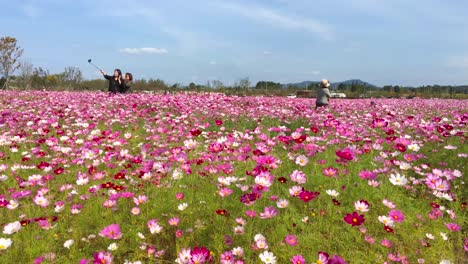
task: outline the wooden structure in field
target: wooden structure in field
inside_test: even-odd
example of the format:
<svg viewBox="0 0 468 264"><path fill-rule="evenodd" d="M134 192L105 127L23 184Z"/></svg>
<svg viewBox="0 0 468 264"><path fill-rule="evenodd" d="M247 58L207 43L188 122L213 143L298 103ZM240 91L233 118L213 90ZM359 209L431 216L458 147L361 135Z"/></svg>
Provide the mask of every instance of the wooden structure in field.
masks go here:
<svg viewBox="0 0 468 264"><path fill-rule="evenodd" d="M316 92L312 90L299 90L301 91L297 91L296 94L298 98L312 98L316 97Z"/></svg>

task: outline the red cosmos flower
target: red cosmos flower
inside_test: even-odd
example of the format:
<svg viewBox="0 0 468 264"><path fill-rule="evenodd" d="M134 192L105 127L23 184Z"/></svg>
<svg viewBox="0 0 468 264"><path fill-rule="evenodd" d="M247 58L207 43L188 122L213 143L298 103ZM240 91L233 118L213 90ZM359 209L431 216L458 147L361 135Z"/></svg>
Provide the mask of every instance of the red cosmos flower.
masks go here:
<svg viewBox="0 0 468 264"><path fill-rule="evenodd" d="M112 188L117 191L120 191L125 190L125 187L120 185L114 185Z"/></svg>
<svg viewBox="0 0 468 264"><path fill-rule="evenodd" d="M301 143L305 141L307 137L305 136L307 135L301 135L299 138L295 139L296 144L297 143Z"/></svg>
<svg viewBox="0 0 468 264"><path fill-rule="evenodd" d="M218 215L227 216L229 215L228 211L224 209L217 209L216 212Z"/></svg>
<svg viewBox="0 0 468 264"><path fill-rule="evenodd" d="M288 180L284 177L280 177L279 179L278 177L278 181L281 183L286 183L287 181Z"/></svg>
<svg viewBox="0 0 468 264"><path fill-rule="evenodd" d="M64 168L60 167L54 170L54 174L58 175L64 172Z"/></svg>
<svg viewBox="0 0 468 264"><path fill-rule="evenodd" d="M392 129L388 129L385 133L388 135L391 135L395 133L396 132Z"/></svg>
<svg viewBox="0 0 468 264"><path fill-rule="evenodd" d="M139 156L135 157L133 160L132 158L132 163L137 164L143 163L142 162L143 160L141 156Z"/></svg>
<svg viewBox="0 0 468 264"><path fill-rule="evenodd" d="M353 226L359 226L363 223L365 222L364 215L360 215L356 212L351 213L353 214L348 214L344 217L344 221L348 224L349 224Z"/></svg>
<svg viewBox="0 0 468 264"><path fill-rule="evenodd" d="M401 152L405 152L407 149L408 148L404 145L400 143L397 143L395 146L396 149Z"/></svg>
<svg viewBox="0 0 468 264"><path fill-rule="evenodd" d="M384 230L390 233L394 233L393 227L392 229L390 226L384 225Z"/></svg>
<svg viewBox="0 0 468 264"><path fill-rule="evenodd" d="M39 169L43 169L49 166L50 166L50 164L44 161L41 161L37 167Z"/></svg>
<svg viewBox="0 0 468 264"><path fill-rule="evenodd" d="M105 182L107 183L103 183L99 186L102 188L110 188L114 187L114 184L111 182Z"/></svg>
<svg viewBox="0 0 468 264"><path fill-rule="evenodd" d="M453 130L453 126L448 124L444 124L443 126L445 129L451 131L449 130Z"/></svg>
<svg viewBox="0 0 468 264"><path fill-rule="evenodd" d="M341 204L341 202L340 202L336 199L331 200L333 201L333 202L336 206L340 206Z"/></svg>
<svg viewBox="0 0 468 264"><path fill-rule="evenodd" d="M215 120L216 125L220 126L224 123L223 122L222 120Z"/></svg>
<svg viewBox="0 0 468 264"><path fill-rule="evenodd" d="M28 157L22 157L22 162L26 162L30 160Z"/></svg>
<svg viewBox="0 0 468 264"><path fill-rule="evenodd" d="M320 193L318 192L302 191L301 192L298 197L305 202L308 202L312 200L317 197Z"/></svg>
<svg viewBox="0 0 468 264"><path fill-rule="evenodd" d="M122 172L118 172L118 173L114 175L114 179L124 179L125 178L125 174Z"/></svg>
<svg viewBox="0 0 468 264"><path fill-rule="evenodd" d="M311 131L314 133L318 133L319 129L318 128L314 126L315 127L311 127Z"/></svg>
<svg viewBox="0 0 468 264"><path fill-rule="evenodd" d="M90 166L88 170L88 174L93 175L95 175L93 174L97 172L97 171L96 167L92 166Z"/></svg>
<svg viewBox="0 0 468 264"><path fill-rule="evenodd" d="M28 226L26 225L30 224L31 220L27 219L23 220L20 221L21 226Z"/></svg>
<svg viewBox="0 0 468 264"><path fill-rule="evenodd" d="M197 129L191 129L190 132L192 136L197 136L201 134L203 132L201 130Z"/></svg>

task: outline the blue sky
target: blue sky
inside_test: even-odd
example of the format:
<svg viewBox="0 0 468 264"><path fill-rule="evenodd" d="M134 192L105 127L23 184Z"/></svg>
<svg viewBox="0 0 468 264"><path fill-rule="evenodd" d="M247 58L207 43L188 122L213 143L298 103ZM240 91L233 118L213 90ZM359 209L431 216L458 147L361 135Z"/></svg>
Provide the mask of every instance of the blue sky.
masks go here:
<svg viewBox="0 0 468 264"><path fill-rule="evenodd" d="M53 73L61 72L66 66L78 66L87 78L99 78L98 72L87 63L88 58L109 73L115 68L131 72L138 78L159 78L171 84L176 82L184 84L191 82L203 84L208 80L220 80L227 85L247 76L253 84L261 79L284 83L327 78L332 82L358 78L377 85L393 84L414 86L438 83L454 85L468 84L468 1L462 0L247 0L173 0L169 1L143 0L74 0L0 0L0 6L8 11L0 15L0 36L10 35L18 39L18 43L24 50L23 59L38 67L43 67Z"/></svg>

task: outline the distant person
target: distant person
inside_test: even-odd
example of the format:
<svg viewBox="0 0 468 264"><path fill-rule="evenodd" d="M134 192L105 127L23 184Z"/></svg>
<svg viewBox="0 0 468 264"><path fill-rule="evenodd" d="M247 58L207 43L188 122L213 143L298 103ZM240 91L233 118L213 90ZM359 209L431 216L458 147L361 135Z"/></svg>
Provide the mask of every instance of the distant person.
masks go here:
<svg viewBox="0 0 468 264"><path fill-rule="evenodd" d="M322 79L317 92L316 105L315 109L320 108L318 107L328 106L329 102L329 97L330 99L331 95L328 88L330 85L329 81L325 79Z"/></svg>
<svg viewBox="0 0 468 264"><path fill-rule="evenodd" d="M109 86L108 90L111 94L115 94L123 89L122 87L124 83L124 81L122 77L122 74L120 69L115 69L114 71L114 75L112 76L108 75L103 71L101 69L101 74L103 75L105 79L109 80Z"/></svg>
<svg viewBox="0 0 468 264"><path fill-rule="evenodd" d="M121 87L122 89L120 91L121 93L125 93L129 92L132 85L133 77L133 75L132 74L127 72L124 77L124 81Z"/></svg>

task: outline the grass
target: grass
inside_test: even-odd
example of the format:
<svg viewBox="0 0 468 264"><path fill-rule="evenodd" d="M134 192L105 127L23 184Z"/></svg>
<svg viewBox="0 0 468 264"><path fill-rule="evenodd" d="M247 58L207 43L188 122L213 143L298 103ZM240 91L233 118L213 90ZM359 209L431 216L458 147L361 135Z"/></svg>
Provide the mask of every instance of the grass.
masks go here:
<svg viewBox="0 0 468 264"><path fill-rule="evenodd" d="M318 252L327 252L330 256L339 255L349 263L381 263L389 260L389 253L405 256L411 264L422 258L427 263L439 263L443 258L459 264L467 256L462 246L466 238L466 156L466 125L458 121L467 107L464 101L439 107L439 101L419 100L414 104L392 100L380 101L377 109L366 110L367 100L348 100L327 111L310 111L311 103L306 99L262 98L247 97L234 99L216 95L209 96L157 95L153 97L129 95L108 99L98 93L59 93L3 92L2 96L16 98L17 105L8 106L3 102L3 109L15 109L14 113L5 115L0 131L5 143L0 144L0 162L5 168L0 174L7 177L0 185L0 198L11 200L11 194L21 189L17 177L26 182L31 175L53 175L52 181L41 180L37 186L27 185L21 190L31 190L30 196L20 199L17 209L0 208L0 225L28 219L32 220L16 233L0 235L13 241L11 247L0 251L0 263L30 263L38 257L45 257L44 263L75 263L82 259L92 260L95 253L109 251L115 263L138 260L147 263L173 263L183 248L205 247L210 250L215 262L219 262L222 254L237 247L243 247L244 257L235 257L247 263L262 263L258 255L265 250L275 253L277 263L290 263L293 256L301 254L309 263L316 261ZM456 199L451 201L435 197L424 183L416 184L410 180L406 187L392 185L388 179L391 173L400 173L410 178L423 180L434 169L461 172L464 176L450 180L450 192ZM249 175L258 164L255 149L264 149L264 155L279 159L278 168L268 168L273 184L250 207L240 202L240 196L255 189L254 177ZM369 127L372 120L369 112L390 119L389 128L395 129L397 138L410 137L409 141L422 147L418 152L407 150L403 153L396 151L394 142L386 139L385 129ZM137 206L131 198L119 198L115 207L106 209L103 205L114 192L103 188L91 193L90 188L107 182L123 186L132 196L145 195L148 202ZM381 202L385 199L392 201L405 217L403 222L394 224L394 233L386 232L377 217L389 214L390 209ZM443 117L462 134L443 137L434 130L420 130L434 116ZM353 203L362 199L370 203L370 211L363 213L365 221L359 228L346 224L343 218L355 210ZM70 99L71 112L57 120L58 129L51 120L57 116L43 111L53 107L50 101ZM299 184L306 190L320 192L318 197L307 203L290 195L289 188ZM339 162L335 152L348 146L368 152L357 153L353 161ZM100 230L111 224L118 224L123 233L122 238L115 240L99 236ZM358 176L362 170L385 170L375 179L381 184L374 188ZM292 141L287 145L277 139L279 135L290 136L296 131L307 136L307 141L300 144ZM452 210L455 220L443 209L443 216L432 221L428 216L432 209L431 202ZM393 161L403 161L405 152L420 155L407 170L401 170ZM40 207L32 201L41 188L46 188L50 206ZM291 182L290 173L299 169L307 175L307 183L301 184ZM50 218L58 216L50 229L42 229L34 219L40 217ZM159 234L151 234L146 224L150 219L156 219L163 229ZM259 215L268 206L275 207L279 215L262 220ZM268 245L267 249L255 249L255 234L263 234ZM87 171L95 163L96 170L107 175L102 179L94 179ZM237 182L227 186L220 184L218 177L236 176ZM226 146L219 152L209 151L209 146L220 139ZM337 177L325 177L322 170L329 167L338 169ZM296 164L295 157L308 154L308 164L303 167ZM339 205L335 205L325 190L337 190ZM297 237L297 246L288 245L284 239L290 233ZM446 228L445 223L458 223L462 231L453 232ZM66 208L61 212L54 212L54 204L63 200ZM184 141L190 138L198 143L192 150L184 146ZM35 167L42 161L50 163L52 170L48 171ZM90 179L84 186L76 183L79 173ZM289 207L277 208L276 199L289 200ZM310 154L303 148L307 144L314 144L318 152ZM232 195L221 197L218 191L223 187L231 189ZM83 158L85 151L101 152L93 159ZM70 207L77 204L84 205L79 213L71 214ZM93 129L75 126L78 121L96 125ZM245 222L242 234L233 233L239 222ZM25 123L38 119L47 120L37 127ZM204 132L197 137L190 134L191 128L199 128ZM173 217L181 218L178 227L167 223ZM31 165L33 169L12 169L16 164ZM413 110L422 105L431 110L420 114ZM151 179L140 178L140 171L151 172ZM103 135L102 131L112 132L99 142L92 139ZM172 177L176 169L182 171L182 178L177 180ZM393 244L389 249L379 243L385 238ZM246 210L256 210L257 216L253 218L246 216ZM340 121L339 125L324 125L331 118ZM118 172L125 172L126 179L113 179ZM64 242L71 239L75 242L68 249L63 246ZM110 252L107 247L115 241L118 249ZM395 118L387 115L389 106L396 112ZM405 117L413 112L417 116L411 122ZM83 113L94 118L77 121ZM37 132L40 127L51 131L45 135ZM132 215L131 209L139 206L140 214ZM310 132L311 125L320 128L318 133ZM55 144L38 143L42 137ZM64 173L55 174L54 169L64 167ZM185 210L177 209L181 203L189 204ZM218 215L216 210L227 210L227 215ZM183 200L176 199L176 193L184 193ZM47 155L40 157L35 154L39 149ZM365 240L366 235L376 241L372 244ZM71 151L63 153L61 147L70 147ZM426 232L435 235L433 240L426 237ZM23 135L23 140L13 137L18 133ZM128 150L127 157L120 154L121 150ZM281 177L288 179L284 184L277 180ZM215 120L221 120L224 124L217 126ZM442 239L441 232L445 233L448 239ZM40 103L33 101L42 95ZM281 126L284 132L274 132ZM70 139L60 140L66 134ZM175 236L178 229L183 235ZM66 105L55 107L64 110ZM160 249L165 252L155 256ZM117 118L120 122L108 122ZM444 147L455 146L455 150Z"/></svg>

